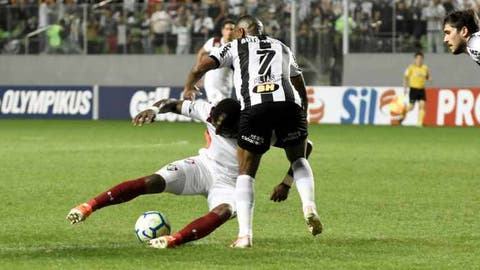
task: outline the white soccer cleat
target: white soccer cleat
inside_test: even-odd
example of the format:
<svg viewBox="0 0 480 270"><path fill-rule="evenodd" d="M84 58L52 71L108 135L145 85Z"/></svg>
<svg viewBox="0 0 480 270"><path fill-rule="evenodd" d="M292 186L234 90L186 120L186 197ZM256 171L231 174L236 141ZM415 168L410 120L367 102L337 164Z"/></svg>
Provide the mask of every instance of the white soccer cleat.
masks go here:
<svg viewBox="0 0 480 270"><path fill-rule="evenodd" d="M251 236L247 235L246 236L238 237L237 240L230 245L231 248L248 248L253 246L252 241L252 240Z"/></svg>
<svg viewBox="0 0 480 270"><path fill-rule="evenodd" d="M320 218L316 211L315 207L310 206L305 209L305 219L307 227L310 233L314 236L318 234L322 233L323 227L322 222L321 224Z"/></svg>
<svg viewBox="0 0 480 270"><path fill-rule="evenodd" d="M146 243L148 247L160 249L172 248L175 247L175 237L169 235L165 235L160 237L149 240Z"/></svg>
<svg viewBox="0 0 480 270"><path fill-rule="evenodd" d="M85 203L84 203L80 205L72 209L71 209L66 218L72 224L78 223L84 221L92 212L92 208L89 204Z"/></svg>

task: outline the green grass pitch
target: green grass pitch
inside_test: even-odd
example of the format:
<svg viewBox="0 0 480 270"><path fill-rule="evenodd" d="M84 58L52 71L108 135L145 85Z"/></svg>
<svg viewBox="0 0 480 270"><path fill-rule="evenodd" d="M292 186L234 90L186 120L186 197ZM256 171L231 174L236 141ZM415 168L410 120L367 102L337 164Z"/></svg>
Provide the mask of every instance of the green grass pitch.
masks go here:
<svg viewBox="0 0 480 270"><path fill-rule="evenodd" d="M275 203L269 201L270 190L282 179L288 167L283 152L277 149L272 150L263 158L256 182L254 229L254 248L247 250L233 250L227 247L236 238L237 224L233 219L206 238L171 250L148 249L138 242L133 233L135 219L146 210L159 210L165 213L175 230L207 211L206 200L202 197L170 195L166 194L142 196L124 204L105 208L93 214L86 222L73 226L67 223L65 216L70 209L119 182L150 174L171 161L194 155L204 144L202 125L193 123L160 123L140 128L133 128L128 121L83 121L1 120L0 128L0 269L480 269L480 130L476 128L426 128L316 125L310 127L310 138L316 145L310 160L315 174L317 203L325 226L324 233L314 238L308 234L302 218L299 196L293 187L287 202Z"/></svg>

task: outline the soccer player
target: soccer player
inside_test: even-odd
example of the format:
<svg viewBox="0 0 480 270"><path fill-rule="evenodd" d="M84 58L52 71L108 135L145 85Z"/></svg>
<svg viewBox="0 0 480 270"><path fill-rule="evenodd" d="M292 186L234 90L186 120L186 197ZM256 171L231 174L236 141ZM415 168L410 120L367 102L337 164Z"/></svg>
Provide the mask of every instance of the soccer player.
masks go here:
<svg viewBox="0 0 480 270"><path fill-rule="evenodd" d="M214 104L216 104L223 99L231 97L233 85L233 73L229 66L210 71L205 74L204 81L204 86L208 101ZM201 59L209 54L213 50L218 48L232 40L232 34L235 24L235 22L231 20L225 20L222 24L221 31L222 37L216 37L210 38L198 52L197 55L197 64L201 62Z"/></svg>
<svg viewBox="0 0 480 270"><path fill-rule="evenodd" d="M407 113L413 109L415 102L418 102L419 106L419 112L418 117L417 126L423 126L424 119L426 110L426 103L425 84L426 80L431 80L431 78L428 67L424 63L424 56L422 52L417 52L414 56L414 63L409 65L405 71L403 78L403 83L404 91L405 95L409 94L409 104L401 120L402 122L405 117Z"/></svg>
<svg viewBox="0 0 480 270"><path fill-rule="evenodd" d="M162 168L154 174L133 180L123 182L105 191L88 201L70 210L66 218L73 224L83 221L95 211L107 206L123 203L131 200L140 195L166 192L179 195L206 195L210 212L192 222L171 236L163 236L147 243L150 247L163 248L172 247L204 237L216 229L233 216L235 209L234 194L238 165L236 158L236 138L238 131L238 125L240 106L235 100L229 99L223 100L215 107L202 99L194 102L173 100L158 101L154 106L138 114L133 120L134 124L140 126L153 122L157 113L175 112L199 120L205 123L212 139L208 149L200 149L199 155L170 163ZM275 187L271 195L271 201L282 201L287 198L291 182L292 175L290 170L289 175L285 176L284 181ZM312 149L309 144L308 155Z"/></svg>
<svg viewBox="0 0 480 270"><path fill-rule="evenodd" d="M444 27L444 41L452 53L456 55L463 53L468 53L475 62L480 65L480 35L479 28L476 21L474 11L470 9L467 10L455 11L446 16L443 23Z"/></svg>
<svg viewBox="0 0 480 270"><path fill-rule="evenodd" d="M213 69L232 66L234 70L234 83L236 94L241 104L241 109L237 155L239 163L239 173L237 178L235 192L237 216L239 225L238 239L230 246L236 248L252 247L252 224L254 200L254 185L255 177L262 155L269 149L272 130L283 143L284 148L292 169L294 180L301 198L303 211L308 228L313 235L321 233L322 227L314 199L314 181L312 171L305 154L307 133L307 126L306 115L308 103L305 86L302 74L290 49L279 41L263 34L263 25L257 18L247 15L238 19L234 31L235 40L224 45L218 50L213 51L208 58L203 58L199 64L193 67L188 76L184 91L186 98L193 97L199 92L194 86L206 72Z"/></svg>

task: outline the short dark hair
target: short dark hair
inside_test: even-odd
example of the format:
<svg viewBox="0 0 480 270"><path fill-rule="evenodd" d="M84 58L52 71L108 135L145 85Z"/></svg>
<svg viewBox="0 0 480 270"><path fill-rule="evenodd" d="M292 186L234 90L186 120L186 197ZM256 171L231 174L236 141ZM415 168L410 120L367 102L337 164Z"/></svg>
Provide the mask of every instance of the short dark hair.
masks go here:
<svg viewBox="0 0 480 270"><path fill-rule="evenodd" d="M226 19L222 22L221 27L222 30L227 24L231 24L235 25L235 21L234 21L231 19Z"/></svg>
<svg viewBox="0 0 480 270"><path fill-rule="evenodd" d="M257 18L253 16L249 15L244 15L238 19L236 23L237 27L243 28L249 35L261 35L263 32L263 25L261 21Z"/></svg>
<svg viewBox="0 0 480 270"><path fill-rule="evenodd" d="M414 56L416 59L417 56L421 56L424 57L424 54L421 52L416 52Z"/></svg>
<svg viewBox="0 0 480 270"><path fill-rule="evenodd" d="M477 24L475 12L471 9L465 9L467 10L462 10L454 11L448 14L444 19L443 26L447 24L451 25L452 27L457 29L457 31L461 30L461 28L466 27L468 30L469 34L473 34L479 30L479 28Z"/></svg>
<svg viewBox="0 0 480 270"><path fill-rule="evenodd" d="M238 124L240 116L240 108L241 110L240 104L238 101L231 98L227 98L220 101L213 109L211 113L211 122L215 125L219 124L221 125L216 127L222 129L234 130L238 130Z"/></svg>

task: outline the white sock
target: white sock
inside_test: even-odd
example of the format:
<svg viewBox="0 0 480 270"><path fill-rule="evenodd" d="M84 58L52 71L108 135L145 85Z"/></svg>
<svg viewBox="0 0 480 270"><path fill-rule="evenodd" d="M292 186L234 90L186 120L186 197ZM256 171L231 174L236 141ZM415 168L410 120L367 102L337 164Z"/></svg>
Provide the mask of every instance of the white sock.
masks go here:
<svg viewBox="0 0 480 270"><path fill-rule="evenodd" d="M305 215L307 214L306 210L312 208L316 211L314 191L314 182L313 173L311 168L308 162L305 158L300 158L292 163L292 168L296 187L301 199L302 203L302 208Z"/></svg>
<svg viewBox="0 0 480 270"><path fill-rule="evenodd" d="M236 206L237 218L239 226L239 232L238 236L240 237L248 235L252 237L252 223L254 207L254 179L248 175L239 175L237 178L235 193Z"/></svg>

